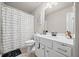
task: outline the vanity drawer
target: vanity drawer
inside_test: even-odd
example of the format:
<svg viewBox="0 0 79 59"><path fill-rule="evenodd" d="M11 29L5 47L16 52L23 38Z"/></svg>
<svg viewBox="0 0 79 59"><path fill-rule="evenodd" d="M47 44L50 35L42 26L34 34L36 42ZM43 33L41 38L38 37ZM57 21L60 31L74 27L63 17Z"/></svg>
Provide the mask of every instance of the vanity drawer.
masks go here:
<svg viewBox="0 0 79 59"><path fill-rule="evenodd" d="M65 55L66 56L71 56L71 52L72 48L71 46L64 43L59 42L55 41L53 41L53 49L61 54Z"/></svg>
<svg viewBox="0 0 79 59"><path fill-rule="evenodd" d="M48 57L65 57L65 56L55 51L54 50L47 47L45 49L45 56Z"/></svg>
<svg viewBox="0 0 79 59"><path fill-rule="evenodd" d="M44 38L40 38L40 43L41 43L50 48L52 48L53 44L52 46L53 41L49 39Z"/></svg>

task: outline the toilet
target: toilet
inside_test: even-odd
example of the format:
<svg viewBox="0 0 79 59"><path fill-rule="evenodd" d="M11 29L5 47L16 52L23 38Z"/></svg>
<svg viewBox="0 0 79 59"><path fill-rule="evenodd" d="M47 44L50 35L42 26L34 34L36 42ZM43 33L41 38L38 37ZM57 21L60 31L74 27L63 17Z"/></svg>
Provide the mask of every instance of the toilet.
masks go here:
<svg viewBox="0 0 79 59"><path fill-rule="evenodd" d="M27 51L28 55L32 53L33 51L34 53L34 45L35 41L33 40L27 40L29 41L25 41L26 47L27 47Z"/></svg>

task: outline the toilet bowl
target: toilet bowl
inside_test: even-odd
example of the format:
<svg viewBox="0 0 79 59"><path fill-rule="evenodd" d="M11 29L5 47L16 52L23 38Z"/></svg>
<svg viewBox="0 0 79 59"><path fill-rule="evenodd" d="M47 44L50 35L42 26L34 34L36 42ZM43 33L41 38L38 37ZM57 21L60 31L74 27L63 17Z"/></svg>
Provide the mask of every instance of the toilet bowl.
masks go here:
<svg viewBox="0 0 79 59"><path fill-rule="evenodd" d="M27 52L28 54L32 53L32 52L34 45L35 41L33 40L27 40L29 41L25 41L26 46L27 48Z"/></svg>
<svg viewBox="0 0 79 59"><path fill-rule="evenodd" d="M29 41L25 41L26 46L30 46L34 45L35 41L33 40L27 40Z"/></svg>

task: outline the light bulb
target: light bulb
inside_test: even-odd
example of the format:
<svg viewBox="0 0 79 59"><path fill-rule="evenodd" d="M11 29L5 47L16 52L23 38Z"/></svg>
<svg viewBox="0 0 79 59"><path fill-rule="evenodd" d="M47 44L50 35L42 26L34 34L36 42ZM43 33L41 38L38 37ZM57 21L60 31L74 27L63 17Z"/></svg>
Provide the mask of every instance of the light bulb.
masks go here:
<svg viewBox="0 0 79 59"><path fill-rule="evenodd" d="M56 2L50 2L52 3L50 4L55 6L59 4Z"/></svg>
<svg viewBox="0 0 79 59"><path fill-rule="evenodd" d="M52 8L52 5L49 3L47 3L47 7L50 8Z"/></svg>
<svg viewBox="0 0 79 59"><path fill-rule="evenodd" d="M47 5L48 8L52 8L52 6L55 6L59 4L56 2L48 2Z"/></svg>

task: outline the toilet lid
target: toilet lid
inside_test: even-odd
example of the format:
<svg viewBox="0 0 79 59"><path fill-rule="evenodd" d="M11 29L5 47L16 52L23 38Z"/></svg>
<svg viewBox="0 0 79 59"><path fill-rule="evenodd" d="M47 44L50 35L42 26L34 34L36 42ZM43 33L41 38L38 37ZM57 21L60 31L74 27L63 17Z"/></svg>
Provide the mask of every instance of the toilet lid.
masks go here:
<svg viewBox="0 0 79 59"><path fill-rule="evenodd" d="M34 44L36 42L33 40L29 40L24 42L27 44Z"/></svg>

